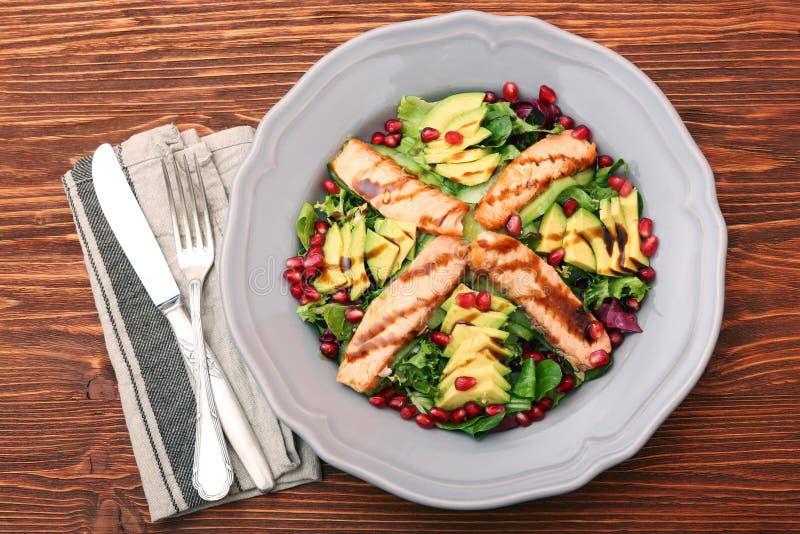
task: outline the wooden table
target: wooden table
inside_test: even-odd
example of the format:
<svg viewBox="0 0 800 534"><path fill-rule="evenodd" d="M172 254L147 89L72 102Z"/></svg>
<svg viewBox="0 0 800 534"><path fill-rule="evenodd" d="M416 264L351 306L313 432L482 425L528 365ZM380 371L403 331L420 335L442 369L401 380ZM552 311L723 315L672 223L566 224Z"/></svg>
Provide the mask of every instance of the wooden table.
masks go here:
<svg viewBox="0 0 800 534"><path fill-rule="evenodd" d="M637 455L568 495L486 512L454 513L413 505L327 466L323 482L219 507L160 524L150 523L73 223L58 176L103 141L118 142L141 130L171 121L203 131L257 122L315 61L344 41L376 26L457 9L458 2L210 2L25 2L3 1L0 20L0 531L249 532L262 529L291 531L528 532L537 531L788 530L800 526L800 294L800 38L800 4L790 1L656 2L641 6L638 2L531 3L529 10L509 10L526 3L476 2L471 7L501 14L531 14L612 48L636 63L667 93L715 170L719 199L730 231L726 311L720 339L709 367L697 387Z"/></svg>

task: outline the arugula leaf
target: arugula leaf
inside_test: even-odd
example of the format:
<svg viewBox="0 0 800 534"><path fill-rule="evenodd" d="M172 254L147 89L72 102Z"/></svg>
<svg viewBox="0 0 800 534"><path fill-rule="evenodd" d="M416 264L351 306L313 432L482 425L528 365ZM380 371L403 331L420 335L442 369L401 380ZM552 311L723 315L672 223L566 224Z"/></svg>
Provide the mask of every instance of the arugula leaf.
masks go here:
<svg viewBox="0 0 800 534"><path fill-rule="evenodd" d="M544 360L536 366L536 382L535 386L536 392L535 400L539 401L551 390L558 386L562 378L562 370L558 363L552 360Z"/></svg>
<svg viewBox="0 0 800 534"><path fill-rule="evenodd" d="M299 239L305 249L308 249L309 245L309 240L314 231L314 224L317 220L317 216L313 206L306 202L302 206L296 222L296 231Z"/></svg>
<svg viewBox="0 0 800 534"><path fill-rule="evenodd" d="M404 138L409 137L414 137L418 138L423 125L424 118L436 103L428 102L415 96L403 96L397 109L397 116L403 123L402 133Z"/></svg>
<svg viewBox="0 0 800 534"><path fill-rule="evenodd" d="M528 358L524 360L518 377L512 389L512 393L516 396L528 399L533 399L536 394L536 380L537 376L536 365L533 359Z"/></svg>

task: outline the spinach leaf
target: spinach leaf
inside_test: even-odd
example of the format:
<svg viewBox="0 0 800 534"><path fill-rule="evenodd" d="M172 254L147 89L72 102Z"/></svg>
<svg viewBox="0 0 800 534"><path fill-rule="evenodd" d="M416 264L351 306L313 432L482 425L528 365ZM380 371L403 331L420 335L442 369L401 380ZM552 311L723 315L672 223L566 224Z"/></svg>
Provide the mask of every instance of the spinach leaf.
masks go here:
<svg viewBox="0 0 800 534"><path fill-rule="evenodd" d="M317 220L317 216L313 206L308 203L304 203L297 218L296 227L296 231L299 239L305 249L308 249L310 236L314 233L314 224Z"/></svg>
<svg viewBox="0 0 800 534"><path fill-rule="evenodd" d="M557 198L556 202L563 205L568 199L572 198L576 200L581 208L583 208L591 212L597 212L599 209L599 201L594 199L585 191L579 186L573 186L563 191Z"/></svg>
<svg viewBox="0 0 800 534"><path fill-rule="evenodd" d="M478 440L485 436L489 431L499 425L505 416L505 411L491 416L483 415L459 424L453 424L449 423L436 425L440 428L450 430L461 430L472 436L474 439Z"/></svg>
<svg viewBox="0 0 800 534"><path fill-rule="evenodd" d="M536 383L537 373L535 361L531 358L523 360L521 370L512 390L513 395L529 399L533 399L536 394Z"/></svg>
<svg viewBox="0 0 800 534"><path fill-rule="evenodd" d="M433 313L427 323L427 325L430 330L434 330L438 328L442 323L446 315L446 311L441 308L437 308Z"/></svg>
<svg viewBox="0 0 800 534"><path fill-rule="evenodd" d="M506 405L506 413L513 413L523 411L528 411L532 408L532 403L530 399L521 398L512 396L512 397Z"/></svg>
<svg viewBox="0 0 800 534"><path fill-rule="evenodd" d="M354 332L355 324L346 321L345 316L345 311L347 306L335 304L327 304L323 310L323 318L330 329L339 340L347 340L351 338Z"/></svg>
<svg viewBox="0 0 800 534"><path fill-rule="evenodd" d="M520 155L519 149L512 144L505 144L500 147L498 151L500 158L500 164L503 164L505 162L510 161L516 158Z"/></svg>
<svg viewBox="0 0 800 534"><path fill-rule="evenodd" d="M627 164L624 159L618 159L612 166L608 167L604 167L597 170L594 179L594 183L599 183L606 184L609 176L613 175L620 167L624 167L623 172L623 176L627 176L628 168Z"/></svg>
<svg viewBox="0 0 800 534"><path fill-rule="evenodd" d="M558 363L552 360L544 360L536 366L536 392L535 401L540 400L551 390L558 386L562 378L562 370Z"/></svg>

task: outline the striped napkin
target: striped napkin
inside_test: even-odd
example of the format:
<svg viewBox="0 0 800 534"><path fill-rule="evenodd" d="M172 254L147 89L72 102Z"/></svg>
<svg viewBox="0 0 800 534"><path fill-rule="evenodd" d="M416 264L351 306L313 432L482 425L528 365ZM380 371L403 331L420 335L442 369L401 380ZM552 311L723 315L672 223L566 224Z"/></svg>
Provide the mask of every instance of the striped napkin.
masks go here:
<svg viewBox="0 0 800 534"><path fill-rule="evenodd" d="M186 367L168 322L153 304L114 237L98 204L92 181L91 156L81 159L62 179L75 222L109 354L117 379L121 401L152 519L157 520L260 494L233 450L229 450L236 477L230 493L223 501L205 502L191 484L195 422L195 406L191 371ZM228 207L228 194L234 174L250 148L254 132L250 127L237 127L200 137L194 129L181 132L171 124L132 136L117 148L119 158L145 215L169 263L186 303L187 283L177 265L160 161L166 155L197 157L201 166L217 244L221 243ZM246 367L229 336L221 305L217 258L205 284L203 318L207 342L215 354L253 428L272 471L275 491L320 479L320 464L312 450L276 418Z"/></svg>

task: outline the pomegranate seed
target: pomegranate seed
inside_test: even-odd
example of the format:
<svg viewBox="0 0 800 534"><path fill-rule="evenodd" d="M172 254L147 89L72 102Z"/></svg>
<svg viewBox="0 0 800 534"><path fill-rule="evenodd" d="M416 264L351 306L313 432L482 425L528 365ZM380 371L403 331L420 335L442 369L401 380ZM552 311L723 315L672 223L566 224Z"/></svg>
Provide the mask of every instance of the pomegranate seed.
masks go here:
<svg viewBox="0 0 800 534"><path fill-rule="evenodd" d="M319 268L307 268L302 271L301 278L306 281L315 279L319 275L321 271Z"/></svg>
<svg viewBox="0 0 800 534"><path fill-rule="evenodd" d="M304 259L303 264L303 268L321 268L324 264L324 259L322 255L317 253L307 255Z"/></svg>
<svg viewBox="0 0 800 534"><path fill-rule="evenodd" d="M512 103L516 102L519 97L519 89L516 83L510 81L505 83L502 89L503 98L508 101Z"/></svg>
<svg viewBox="0 0 800 534"><path fill-rule="evenodd" d="M496 93L492 91L486 91L485 94L484 98L484 102L490 103L495 103L498 101L498 97Z"/></svg>
<svg viewBox="0 0 800 534"><path fill-rule="evenodd" d="M394 134L398 132L402 129L403 123L400 119L390 119L385 122L384 127L385 131L390 134Z"/></svg>
<svg viewBox="0 0 800 534"><path fill-rule="evenodd" d="M506 409L504 405L498 404L491 404L485 407L486 415L493 416L499 413L505 412Z"/></svg>
<svg viewBox="0 0 800 534"><path fill-rule="evenodd" d="M288 270L288 269L284 271L283 276L287 281L293 284L300 281L302 276L300 271L294 270Z"/></svg>
<svg viewBox="0 0 800 534"><path fill-rule="evenodd" d="M515 237L520 235L522 232L522 221L520 216L515 214L515 215L510 216L505 226L508 234Z"/></svg>
<svg viewBox="0 0 800 534"><path fill-rule="evenodd" d="M326 328L325 332L319 337L319 341L323 342L327 341L328 342L333 342L338 341L336 337L333 333L330 328Z"/></svg>
<svg viewBox="0 0 800 534"><path fill-rule="evenodd" d="M398 146L402 138L400 134L394 133L395 134L390 134L386 136L384 141L384 145L391 148L394 148Z"/></svg>
<svg viewBox="0 0 800 534"><path fill-rule="evenodd" d="M518 427L518 423L513 415L506 415L497 426L489 431L493 433L505 431Z"/></svg>
<svg viewBox="0 0 800 534"><path fill-rule="evenodd" d="M303 266L304 258L300 256L296 256L290 258L286 260L286 268L293 270L300 270Z"/></svg>
<svg viewBox="0 0 800 534"><path fill-rule="evenodd" d="M551 409L553 404L553 400L552 399L548 397L543 397L537 404L536 402L536 407L540 408L543 411L547 411Z"/></svg>
<svg viewBox="0 0 800 534"><path fill-rule="evenodd" d="M429 127L425 127L421 132L420 137L423 143L427 143L431 142L439 138L440 134L438 130L434 128Z"/></svg>
<svg viewBox="0 0 800 534"><path fill-rule="evenodd" d="M514 416L519 426L526 427L530 426L533 422L529 416L526 412L517 412Z"/></svg>
<svg viewBox="0 0 800 534"><path fill-rule="evenodd" d="M612 175L607 180L609 185L616 190L619 191L626 181L624 177L616 175Z"/></svg>
<svg viewBox="0 0 800 534"><path fill-rule="evenodd" d="M474 307L476 303L477 298L477 294L474 292L466 292L456 295L456 301L460 307L468 309Z"/></svg>
<svg viewBox="0 0 800 534"><path fill-rule="evenodd" d="M387 401L390 400L396 396L397 394L396 390L393 387L389 386L380 391L378 394L384 397Z"/></svg>
<svg viewBox="0 0 800 534"><path fill-rule="evenodd" d="M369 396L369 401L373 406L377 408L381 408L385 407L386 403L386 399L383 396L379 395L374 395L370 397Z"/></svg>
<svg viewBox="0 0 800 534"><path fill-rule="evenodd" d="M539 406L535 404L527 413L528 417L530 418L531 422L536 421L542 420L545 416L545 411Z"/></svg>
<svg viewBox="0 0 800 534"><path fill-rule="evenodd" d="M575 382L574 378L570 375L566 375L562 380L560 384L556 387L556 391L564 393L572 390L574 386Z"/></svg>
<svg viewBox="0 0 800 534"><path fill-rule="evenodd" d="M323 355L329 358L333 358L337 356L339 352L339 344L336 342L323 342L320 346L320 350Z"/></svg>
<svg viewBox="0 0 800 534"><path fill-rule="evenodd" d="M418 414L415 419L416 423L422 428L429 429L435 426L434 420L429 416L425 414Z"/></svg>
<svg viewBox="0 0 800 534"><path fill-rule="evenodd" d="M454 385L456 390L461 391L467 391L472 388L477 384L477 380L473 377L469 376L460 376L455 379Z"/></svg>
<svg viewBox="0 0 800 534"><path fill-rule="evenodd" d="M619 193L621 197L626 197L631 193L633 189L633 185L631 181L629 180L625 180L625 181L619 189Z"/></svg>
<svg viewBox="0 0 800 534"><path fill-rule="evenodd" d="M468 401L470 402L465 403L463 407L466 412L469 419L475 418L482 414L484 410L480 405L473 401Z"/></svg>
<svg viewBox="0 0 800 534"><path fill-rule="evenodd" d="M346 290L342 289L337 291L331 296L331 300L337 303L343 304L349 301L349 295Z"/></svg>
<svg viewBox="0 0 800 534"><path fill-rule="evenodd" d="M608 332L609 337L612 348L617 348L623 341L624 337L622 333L618 330L615 329Z"/></svg>
<svg viewBox="0 0 800 534"><path fill-rule="evenodd" d="M604 326L601 322L597 321L593 321L587 328L586 333L587 338L595 341L601 338L605 330Z"/></svg>
<svg viewBox="0 0 800 534"><path fill-rule="evenodd" d="M606 365L610 362L610 357L608 352L604 350L600 349L591 353L589 359L590 364L594 367L598 367Z"/></svg>
<svg viewBox="0 0 800 534"><path fill-rule="evenodd" d="M364 314L363 310L358 307L350 307L345 310L344 315L346 321L350 323L354 323L358 322L363 318Z"/></svg>
<svg viewBox="0 0 800 534"><path fill-rule="evenodd" d="M625 308L630 311L635 312L639 310L640 306L639 302L633 297L627 297L622 302Z"/></svg>
<svg viewBox="0 0 800 534"><path fill-rule="evenodd" d="M415 416L419 413L417 407L413 405L408 405L403 407L400 411L400 415L403 419L407 420Z"/></svg>
<svg viewBox="0 0 800 534"><path fill-rule="evenodd" d="M299 299L299 301L301 305L305 305L309 303L310 301L309 297L307 295L303 294Z"/></svg>
<svg viewBox="0 0 800 534"><path fill-rule="evenodd" d="M492 299L491 294L487 290L483 290L478 293L476 299L475 305L478 310L482 312L486 312L491 309L491 305Z"/></svg>
<svg viewBox="0 0 800 534"><path fill-rule="evenodd" d="M457 145L463 143L463 136L460 132L456 131L449 131L445 133L444 139L447 143L451 145Z"/></svg>
<svg viewBox="0 0 800 534"><path fill-rule="evenodd" d="M577 200L573 198L570 198L564 203L563 208L565 213L568 217L573 215L578 208L579 204Z"/></svg>
<svg viewBox="0 0 800 534"><path fill-rule="evenodd" d="M434 407L429 410L429 415L436 421L440 423L447 423L450 417L449 412L438 407Z"/></svg>
<svg viewBox="0 0 800 534"><path fill-rule="evenodd" d="M374 132L371 137L371 144L376 145L383 145L385 141L385 134L381 132Z"/></svg>
<svg viewBox="0 0 800 534"><path fill-rule="evenodd" d="M312 286L306 286L304 289L304 296L308 298L310 302L315 302L320 300L321 296L317 289Z"/></svg>
<svg viewBox="0 0 800 534"><path fill-rule="evenodd" d="M522 356L523 359L533 359L535 363L539 363L545 359L544 354L538 351L526 351Z"/></svg>
<svg viewBox="0 0 800 534"><path fill-rule="evenodd" d="M598 166L602 168L605 167L609 167L613 165L613 158L607 155L602 155L597 158Z"/></svg>
<svg viewBox="0 0 800 534"><path fill-rule="evenodd" d="M438 346L445 347L450 341L450 337L448 334L438 331L434 331L430 333L430 338L432 342Z"/></svg>
<svg viewBox="0 0 800 534"><path fill-rule="evenodd" d="M322 234L317 234L319 233L312 235L309 240L309 245L312 246L320 246L324 245L325 240L325 236Z"/></svg>
<svg viewBox="0 0 800 534"><path fill-rule="evenodd" d="M563 261L565 254L565 249L562 247L552 252L548 255L547 262L552 266L557 266Z"/></svg>
<svg viewBox="0 0 800 534"><path fill-rule="evenodd" d="M574 119L568 116L562 116L560 117L559 117L557 122L565 129L569 129L573 128L574 124Z"/></svg>
<svg viewBox="0 0 800 534"><path fill-rule="evenodd" d="M591 136L591 132L589 128L584 125L578 125L571 133L572 137L581 140L588 140Z"/></svg>
<svg viewBox="0 0 800 534"><path fill-rule="evenodd" d="M339 194L340 190L339 186L331 179L325 178L322 183L324 189L330 194Z"/></svg>
<svg viewBox="0 0 800 534"><path fill-rule="evenodd" d="M556 104L557 96L554 90L548 86L544 84L540 86L539 93L539 100L544 102L548 104Z"/></svg>
<svg viewBox="0 0 800 534"><path fill-rule="evenodd" d="M652 281L656 277L656 272L653 268L649 267L639 269L638 274L639 278L646 282Z"/></svg>
<svg viewBox="0 0 800 534"><path fill-rule="evenodd" d="M330 226L326 221L319 220L315 222L314 227L317 234L324 235L326 234Z"/></svg>
<svg viewBox="0 0 800 534"><path fill-rule="evenodd" d="M650 235L641 242L640 247L641 252L646 256L649 257L653 256L656 252L659 244L659 240L657 236L653 235Z"/></svg>
<svg viewBox="0 0 800 534"><path fill-rule="evenodd" d="M317 255L323 255L323 251L322 247L318 246L313 246L311 247L310 247L307 253L307 257L309 255L319 254Z"/></svg>
<svg viewBox="0 0 800 534"><path fill-rule="evenodd" d="M648 218L641 218L639 222L638 229L639 233L642 238L648 238L652 233L653 225L653 221Z"/></svg>
<svg viewBox="0 0 800 534"><path fill-rule="evenodd" d="M455 423L453 424L458 424L462 423L466 421L468 416L466 410L463 408L459 408L452 411L450 415L450 422Z"/></svg>
<svg viewBox="0 0 800 534"><path fill-rule="evenodd" d="M299 282L295 283L293 283L290 287L290 292L293 297L297 299L300 299L303 295L304 297L303 292L302 284Z"/></svg>
<svg viewBox="0 0 800 534"><path fill-rule="evenodd" d="M389 406L396 410L402 409L406 404L407 399L407 395L403 394L399 394L394 397L388 402Z"/></svg>

